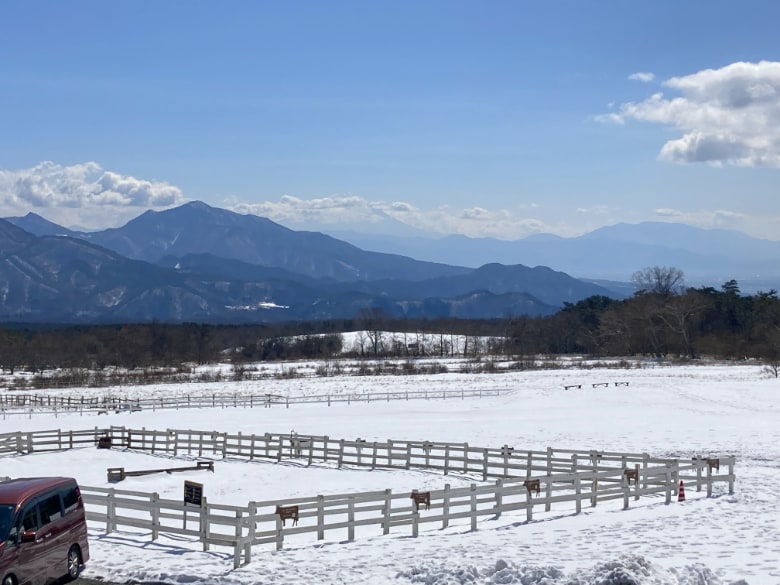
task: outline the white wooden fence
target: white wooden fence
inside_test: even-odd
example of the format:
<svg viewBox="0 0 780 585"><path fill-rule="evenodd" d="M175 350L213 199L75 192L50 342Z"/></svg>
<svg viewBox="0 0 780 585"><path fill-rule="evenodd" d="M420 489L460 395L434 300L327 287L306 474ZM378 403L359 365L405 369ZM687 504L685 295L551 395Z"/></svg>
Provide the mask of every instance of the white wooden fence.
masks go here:
<svg viewBox="0 0 780 585"><path fill-rule="evenodd" d="M82 431L52 431L0 434L0 454L66 449L110 436L113 445L151 453L245 459L298 460L390 469L419 468L475 477L492 483L452 489L449 485L426 493L430 506L421 507L408 491L396 494L390 490L251 502L246 506L229 506L211 503L205 497L198 508L180 501L160 498L158 494L106 488L82 486L89 521L104 523L108 533L123 525L150 531L154 540L161 532L196 537L207 551L210 545L232 547L235 567L251 561L251 546L269 544L282 548L286 540L302 534L315 534L319 541L334 532L354 540L356 528L373 527L384 535L404 527L417 537L421 525L429 524L445 528L452 522L468 521L471 529L476 530L480 519L525 510L527 522L533 519L534 509L568 509L575 514L581 511L583 501L592 506L605 501L622 498L624 507L643 496L660 495L670 504L681 479L712 496L714 483L725 482L733 493L735 457L679 459L657 458L645 454L576 450L520 451L508 446L497 448L472 447L464 443L393 440L378 442L289 434L244 435L191 430L155 430L112 427ZM296 507L297 524L283 523L277 509ZM538 482L538 493L531 489ZM722 465L728 473L719 473Z"/></svg>
<svg viewBox="0 0 780 585"><path fill-rule="evenodd" d="M398 391L333 394L321 394L305 396L286 396L271 394L246 394L242 393L224 394L194 394L153 398L130 398L114 396L96 397L19 394L0 394L0 414L5 418L11 416L31 416L35 414L57 414L62 413L97 414L111 412L135 412L143 410L159 410L199 408L265 408L315 403L331 405L338 403L362 403L419 400L450 400L501 396L513 392L513 390L495 388L488 389Z"/></svg>

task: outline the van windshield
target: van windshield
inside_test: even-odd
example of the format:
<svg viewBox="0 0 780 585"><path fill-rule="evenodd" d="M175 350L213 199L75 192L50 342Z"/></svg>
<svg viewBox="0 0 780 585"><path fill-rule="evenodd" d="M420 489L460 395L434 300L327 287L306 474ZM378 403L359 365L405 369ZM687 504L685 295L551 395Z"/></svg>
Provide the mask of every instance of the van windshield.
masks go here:
<svg viewBox="0 0 780 585"><path fill-rule="evenodd" d="M12 523L15 507L14 505L0 504L0 543L6 542L8 535Z"/></svg>

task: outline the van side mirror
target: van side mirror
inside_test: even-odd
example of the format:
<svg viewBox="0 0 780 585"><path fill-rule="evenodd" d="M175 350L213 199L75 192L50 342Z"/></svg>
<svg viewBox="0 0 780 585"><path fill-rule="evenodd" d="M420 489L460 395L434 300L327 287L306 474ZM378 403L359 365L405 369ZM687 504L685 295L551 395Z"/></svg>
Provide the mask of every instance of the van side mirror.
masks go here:
<svg viewBox="0 0 780 585"><path fill-rule="evenodd" d="M26 531L22 531L20 539L21 543L28 543L36 541L36 532L31 530Z"/></svg>

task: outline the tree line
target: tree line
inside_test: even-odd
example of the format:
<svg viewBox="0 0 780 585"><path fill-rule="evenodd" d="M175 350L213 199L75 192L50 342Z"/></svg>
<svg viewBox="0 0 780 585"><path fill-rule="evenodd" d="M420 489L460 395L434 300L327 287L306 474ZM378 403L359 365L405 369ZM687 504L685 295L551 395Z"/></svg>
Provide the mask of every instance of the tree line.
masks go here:
<svg viewBox="0 0 780 585"><path fill-rule="evenodd" d="M703 356L722 358L755 358L776 363L780 358L780 301L775 290L748 295L741 294L737 280L729 280L718 289L711 287L685 287L683 273L675 268L652 267L636 273L633 280L638 290L633 297L622 301L596 295L573 304L567 304L559 313L544 319L515 319L512 338L513 350L518 353L548 352L553 354L582 353L598 356L637 356L697 358Z"/></svg>
<svg viewBox="0 0 780 585"><path fill-rule="evenodd" d="M597 295L565 306L558 313L547 317L518 316L492 320L420 319L406 320L392 319L378 309L364 309L353 319L275 324L225 325L152 323L57 327L0 326L0 367L7 372L22 368L33 371L55 368L120 368L133 369L157 366L175 366L183 363L248 362L299 359L330 359L346 351L360 357L437 355L453 355L453 336L461 336L463 347L456 353L477 356L482 352L512 356L579 353L602 357L619 356L754 358L777 364L780 360L780 301L775 290L743 296L736 281L729 280L720 287L684 287L684 274L675 268L651 267L633 275L637 293L623 301ZM341 332L361 330L363 342L356 348L343 348ZM397 335L392 343L381 342L382 331L415 332L401 343ZM430 350L413 340L421 337L435 340ZM479 341L489 336L490 345Z"/></svg>

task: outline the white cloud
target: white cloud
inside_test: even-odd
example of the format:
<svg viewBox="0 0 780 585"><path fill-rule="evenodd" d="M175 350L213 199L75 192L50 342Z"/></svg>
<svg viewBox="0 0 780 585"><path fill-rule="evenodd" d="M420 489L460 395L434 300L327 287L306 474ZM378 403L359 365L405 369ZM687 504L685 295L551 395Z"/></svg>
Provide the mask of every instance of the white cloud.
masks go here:
<svg viewBox="0 0 780 585"><path fill-rule="evenodd" d="M780 167L780 62L761 61L757 63L737 62L718 69L707 69L686 76L669 78L662 84L679 95L667 97L662 93L655 93L643 101L622 103L617 111L596 117L600 121L623 124L631 120L668 125L680 131L682 135L667 142L660 150L659 159L684 163L705 162L716 165Z"/></svg>
<svg viewBox="0 0 780 585"><path fill-rule="evenodd" d="M229 209L241 213L248 213L266 217L278 222L302 223L310 221L326 224L336 224L348 222L376 223L387 218L382 209L393 207L383 203L375 203L353 195L336 195L328 197L304 199L291 195L285 194L277 201L266 201L258 203L245 203L230 199L226 201L226 205Z"/></svg>
<svg viewBox="0 0 780 585"><path fill-rule="evenodd" d="M285 194L278 202L268 201L260 203L244 203L233 200L226 202L226 206L233 211L260 215L292 227L305 226L310 229L355 229L365 232L368 225L380 225L392 233L394 227L406 226L433 234L462 234L474 237L494 237L504 239L516 239L535 233L551 232L571 234L570 226L548 223L538 218L530 217L526 210L539 208L535 203L517 205L513 210L501 209L493 210L475 206L467 208L455 208L445 205L430 209L422 209L410 203L401 201L372 201L352 195L336 195L308 200Z"/></svg>
<svg viewBox="0 0 780 585"><path fill-rule="evenodd" d="M616 212L617 208L611 206L605 205L596 205L588 208L584 207L577 208L576 211L578 214L589 215L607 215Z"/></svg>
<svg viewBox="0 0 780 585"><path fill-rule="evenodd" d="M95 161L66 166L47 161L30 168L18 170L0 170L0 207L5 215L20 215L32 211L38 212L52 221L96 227L105 227L106 220L119 220L137 215L140 209L171 207L182 203L186 200L179 188L164 182L145 180L105 170ZM94 224L93 219L102 219L101 224Z"/></svg>
<svg viewBox="0 0 780 585"><path fill-rule="evenodd" d="M654 74L650 72L637 72L628 76L628 79L631 80L639 81L644 83L648 83L652 82L655 78Z"/></svg>
<svg viewBox="0 0 780 585"><path fill-rule="evenodd" d="M102 190L94 196L96 200L102 200L108 203L118 205L127 205L139 207L165 207L182 203L184 199L181 190L177 187L161 182L153 182L136 178L131 176L125 176L106 170L97 181Z"/></svg>

